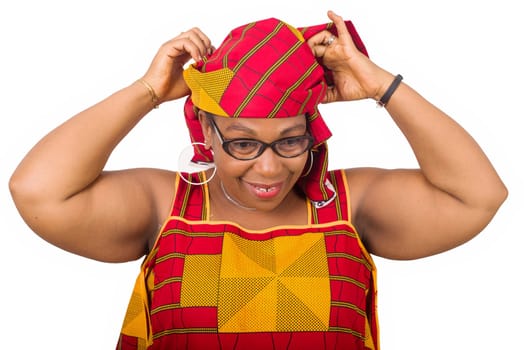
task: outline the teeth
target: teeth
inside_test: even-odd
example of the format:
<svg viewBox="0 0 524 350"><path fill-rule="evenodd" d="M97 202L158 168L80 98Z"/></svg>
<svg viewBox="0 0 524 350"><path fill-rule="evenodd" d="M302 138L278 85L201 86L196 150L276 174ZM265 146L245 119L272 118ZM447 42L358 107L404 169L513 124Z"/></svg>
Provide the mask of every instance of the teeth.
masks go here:
<svg viewBox="0 0 524 350"><path fill-rule="evenodd" d="M257 187L257 190L262 191L267 193L268 192L275 190L275 187L271 187L267 188Z"/></svg>

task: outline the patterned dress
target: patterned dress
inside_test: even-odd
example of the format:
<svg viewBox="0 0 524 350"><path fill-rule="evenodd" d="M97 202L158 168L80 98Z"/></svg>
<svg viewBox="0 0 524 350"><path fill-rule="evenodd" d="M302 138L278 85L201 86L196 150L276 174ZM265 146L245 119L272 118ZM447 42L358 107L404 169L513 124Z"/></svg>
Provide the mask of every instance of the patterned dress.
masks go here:
<svg viewBox="0 0 524 350"><path fill-rule="evenodd" d="M116 349L204 349L208 350L277 349L287 350L298 349L379 349L376 311L376 277L374 264L350 221L350 206L348 186L343 171L330 171L329 177L337 193L336 200L319 210L308 203L308 225L279 226L259 231L248 230L232 222L209 221L209 196L207 186L191 186L177 178L175 196L171 214L162 228L154 247L144 261L134 289Z"/></svg>

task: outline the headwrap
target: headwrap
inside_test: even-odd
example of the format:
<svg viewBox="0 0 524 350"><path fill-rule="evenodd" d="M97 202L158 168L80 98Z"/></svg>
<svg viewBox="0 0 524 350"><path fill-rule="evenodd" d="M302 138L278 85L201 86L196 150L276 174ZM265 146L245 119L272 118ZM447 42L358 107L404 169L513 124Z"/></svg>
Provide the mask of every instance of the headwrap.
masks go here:
<svg viewBox="0 0 524 350"><path fill-rule="evenodd" d="M191 94L185 102L184 110L186 121L194 147L193 163L213 162L212 153L199 144L205 141L196 112L198 108L218 116L237 118L284 118L305 114L308 121L308 128L314 140L311 169L299 179L298 184L309 199L318 207L330 202L336 194L327 178L328 164L326 140L332 135L321 116L318 107L325 95L328 85L332 81L331 73L314 54L306 42L312 36L326 29L337 36L337 29L332 23L300 28L295 28L280 20L272 18L245 24L232 30L222 43L213 53L202 60L189 66L184 72L185 80L191 90ZM367 55L366 49L354 27L350 21L346 21L346 26L355 44L360 51Z"/></svg>

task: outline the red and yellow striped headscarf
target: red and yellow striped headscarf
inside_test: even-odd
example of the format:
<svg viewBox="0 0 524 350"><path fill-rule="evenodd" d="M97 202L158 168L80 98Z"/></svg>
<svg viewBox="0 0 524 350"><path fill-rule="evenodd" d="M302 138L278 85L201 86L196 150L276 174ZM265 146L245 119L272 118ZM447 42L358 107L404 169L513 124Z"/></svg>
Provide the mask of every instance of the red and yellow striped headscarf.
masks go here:
<svg viewBox="0 0 524 350"><path fill-rule="evenodd" d="M309 27L295 28L278 19L270 18L244 25L233 30L213 53L199 62L189 66L184 72L185 80L191 90L191 94L186 101L184 111L192 142L203 143L204 137L197 116L195 107L219 116L237 118L283 118L306 114L309 125L309 130L315 141L313 148L313 167L298 183L308 198L319 206L333 198L335 194L327 179L326 174L328 169L326 140L332 135L319 113L318 106L324 97L331 74L314 56L306 41L311 36L323 30L327 30L337 35L336 27L331 23ZM212 153L199 145L195 145L194 162L213 162ZM361 52L367 55L367 51L351 22L347 20L346 25L355 43Z"/></svg>

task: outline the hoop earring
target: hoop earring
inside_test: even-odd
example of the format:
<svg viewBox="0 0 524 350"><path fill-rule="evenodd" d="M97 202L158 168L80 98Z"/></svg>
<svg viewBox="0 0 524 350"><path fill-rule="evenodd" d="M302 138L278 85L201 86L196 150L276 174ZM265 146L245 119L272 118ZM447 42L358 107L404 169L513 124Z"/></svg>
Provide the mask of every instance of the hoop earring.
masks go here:
<svg viewBox="0 0 524 350"><path fill-rule="evenodd" d="M310 150L310 154L309 156L310 160L310 164L308 169L305 173L301 175L301 177L305 177L309 175L312 169L313 165L313 154L312 150Z"/></svg>
<svg viewBox="0 0 524 350"><path fill-rule="evenodd" d="M200 142L195 142L190 145L184 148L179 156L178 162L179 174L181 179L185 182L191 185L203 185L211 181L214 177L217 171L216 167L214 163L202 162L192 162L193 152L193 146L198 145L206 146L205 144ZM192 173L202 172L210 169L213 168L213 173L209 178L204 181L200 182L194 182L189 179L184 177L183 173L194 174Z"/></svg>

